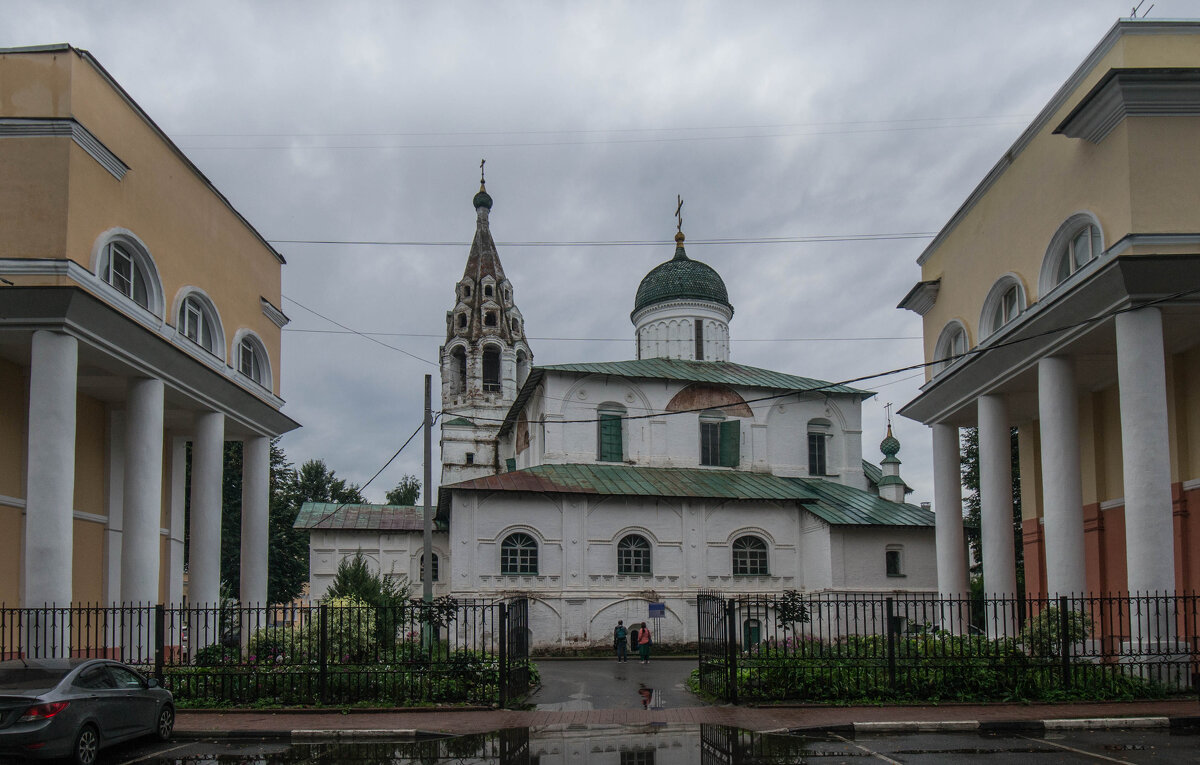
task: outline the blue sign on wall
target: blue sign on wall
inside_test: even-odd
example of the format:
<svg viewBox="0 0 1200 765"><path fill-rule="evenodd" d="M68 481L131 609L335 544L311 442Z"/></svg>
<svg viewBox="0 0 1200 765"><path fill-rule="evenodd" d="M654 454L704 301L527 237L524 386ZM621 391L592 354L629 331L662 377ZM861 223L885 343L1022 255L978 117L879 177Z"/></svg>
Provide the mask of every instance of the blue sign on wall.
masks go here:
<svg viewBox="0 0 1200 765"><path fill-rule="evenodd" d="M665 603L649 603L649 618L655 619L656 618L665 618Z"/></svg>

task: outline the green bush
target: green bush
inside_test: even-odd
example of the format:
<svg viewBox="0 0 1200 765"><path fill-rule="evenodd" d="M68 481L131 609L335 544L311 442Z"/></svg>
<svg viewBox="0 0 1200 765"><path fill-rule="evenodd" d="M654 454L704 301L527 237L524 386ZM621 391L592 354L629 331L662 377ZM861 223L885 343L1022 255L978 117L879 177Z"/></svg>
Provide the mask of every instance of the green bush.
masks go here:
<svg viewBox="0 0 1200 765"><path fill-rule="evenodd" d="M1043 657L1057 657L1061 655L1061 649L1064 639L1070 644L1078 643L1088 638L1092 634L1093 621L1089 615L1080 611L1072 611L1067 614L1066 633L1064 637L1060 608L1051 605L1028 621L1022 629L1019 638L1020 642L1032 656Z"/></svg>

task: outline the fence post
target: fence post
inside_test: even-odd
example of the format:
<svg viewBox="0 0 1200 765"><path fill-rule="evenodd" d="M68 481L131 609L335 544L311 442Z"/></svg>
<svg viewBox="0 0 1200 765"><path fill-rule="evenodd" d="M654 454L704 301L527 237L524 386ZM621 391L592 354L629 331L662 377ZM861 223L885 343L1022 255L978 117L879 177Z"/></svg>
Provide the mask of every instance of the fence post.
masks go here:
<svg viewBox="0 0 1200 765"><path fill-rule="evenodd" d="M1070 621L1068 609L1068 597L1060 594L1059 601L1059 622L1062 681L1065 689L1070 689L1072 684L1070 656L1071 641L1069 633L1070 629Z"/></svg>
<svg viewBox="0 0 1200 765"><path fill-rule="evenodd" d="M502 602L498 604L499 608L499 663L498 698L500 707L505 707L508 702L509 656L508 638L509 634L509 623L507 604Z"/></svg>
<svg viewBox="0 0 1200 765"><path fill-rule="evenodd" d="M163 682L164 653L165 649L165 609L162 603L155 605L154 614L155 622L154 635L155 677L161 686Z"/></svg>
<svg viewBox="0 0 1200 765"><path fill-rule="evenodd" d="M890 597L885 599L886 609L886 643L889 687L893 692L896 688L896 626L894 610L894 599Z"/></svg>
<svg viewBox="0 0 1200 765"><path fill-rule="evenodd" d="M318 700L323 704L327 704L328 656L328 615L326 603L321 603L318 607L318 623L319 631L318 642L319 664Z"/></svg>
<svg viewBox="0 0 1200 765"><path fill-rule="evenodd" d="M737 656L738 650L736 616L736 603L734 598L728 598L726 604L726 625L727 629L726 642L726 650L728 675L727 680L727 700L734 704L738 703L737 672Z"/></svg>

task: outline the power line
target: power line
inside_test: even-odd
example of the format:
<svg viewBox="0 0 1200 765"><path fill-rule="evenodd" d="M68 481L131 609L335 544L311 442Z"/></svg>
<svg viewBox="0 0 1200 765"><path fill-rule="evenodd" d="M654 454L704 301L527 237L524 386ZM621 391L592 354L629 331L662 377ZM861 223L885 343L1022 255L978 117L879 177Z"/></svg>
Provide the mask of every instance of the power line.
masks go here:
<svg viewBox="0 0 1200 765"><path fill-rule="evenodd" d="M805 127L819 127L843 125L875 125L956 121L1015 121L1028 122L1032 115L983 115L981 116L912 118L881 120L826 121L799 123L773 123L753 125L723 125L688 127L620 128L463 131L413 131L409 132L387 131L332 132L254 133L173 133L178 137L264 137L285 138L308 137L419 137L453 136L532 135L669 132L674 131L760 130Z"/></svg>
<svg viewBox="0 0 1200 765"><path fill-rule="evenodd" d="M844 386L848 387L856 383L910 371L921 370L934 365L950 363L962 358L978 356L1011 346L1074 329L1098 323L1119 315L1191 295L1200 294L1200 287L1184 290L1134 306L1113 309L1093 317L1039 332L1026 337L1000 342L984 347L977 346L960 354L955 354L931 361L918 363L881 372L864 375L835 382L828 382L810 389L786 391L778 394L742 400L747 404L779 399L794 395L828 392L833 388ZM636 420L708 411L719 407L708 406L683 410L624 416L622 420ZM572 420L555 420L555 424L582 424L599 422L598 417ZM469 419L504 423L504 419L473 416Z"/></svg>
<svg viewBox="0 0 1200 765"><path fill-rule="evenodd" d="M717 246L851 242L932 239L938 232L899 232L895 233L862 233L858 234L773 237L714 238L691 240L686 245L712 245ZM464 247L472 245L470 241L369 240L307 239L268 239L270 244L344 245L357 246L381 246ZM675 244L670 240L564 240L560 241L502 241L495 244L504 247L665 247Z"/></svg>
<svg viewBox="0 0 1200 765"><path fill-rule="evenodd" d="M829 342L920 340L923 336L857 336L853 337L808 337L786 338L737 338L737 343L760 342ZM311 334L353 334L365 336L389 337L443 338L445 334L431 333L369 332L362 332L351 330L326 330L322 329L284 328L283 332L291 332ZM631 342L635 339L631 337L610 338L602 337L574 337L526 336L526 340L539 341L604 342Z"/></svg>
<svg viewBox="0 0 1200 765"><path fill-rule="evenodd" d="M435 367L439 367L440 365L397 347L388 344L381 341L376 338L353 329L330 318L300 303L293 298L287 295L283 295L282 297L306 311L340 327L350 333L357 335L382 346L401 353L412 358Z"/></svg>

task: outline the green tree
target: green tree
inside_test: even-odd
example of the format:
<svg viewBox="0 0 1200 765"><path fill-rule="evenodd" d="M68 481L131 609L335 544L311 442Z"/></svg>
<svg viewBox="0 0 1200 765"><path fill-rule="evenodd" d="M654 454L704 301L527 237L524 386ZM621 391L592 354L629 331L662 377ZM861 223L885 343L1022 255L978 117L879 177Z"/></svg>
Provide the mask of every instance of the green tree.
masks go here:
<svg viewBox="0 0 1200 765"><path fill-rule="evenodd" d="M420 495L421 486L418 477L411 475L404 475L395 487L386 493L386 503L390 505L398 505L411 506L416 505Z"/></svg>
<svg viewBox="0 0 1200 765"><path fill-rule="evenodd" d="M365 504L366 500L357 485L348 483L343 479L336 477L335 471L329 468L322 459L311 459L302 464L296 476L297 490L297 510L302 502L320 502L344 504Z"/></svg>
<svg viewBox="0 0 1200 765"><path fill-rule="evenodd" d="M962 486L969 492L965 502L965 535L975 562L971 569L972 576L980 576L982 572L981 513L980 509L978 428L966 428L962 435L960 456ZM1023 541L1018 433L1017 427L1010 430L1013 504L1012 511L1016 566L1017 592L1024 592Z"/></svg>

